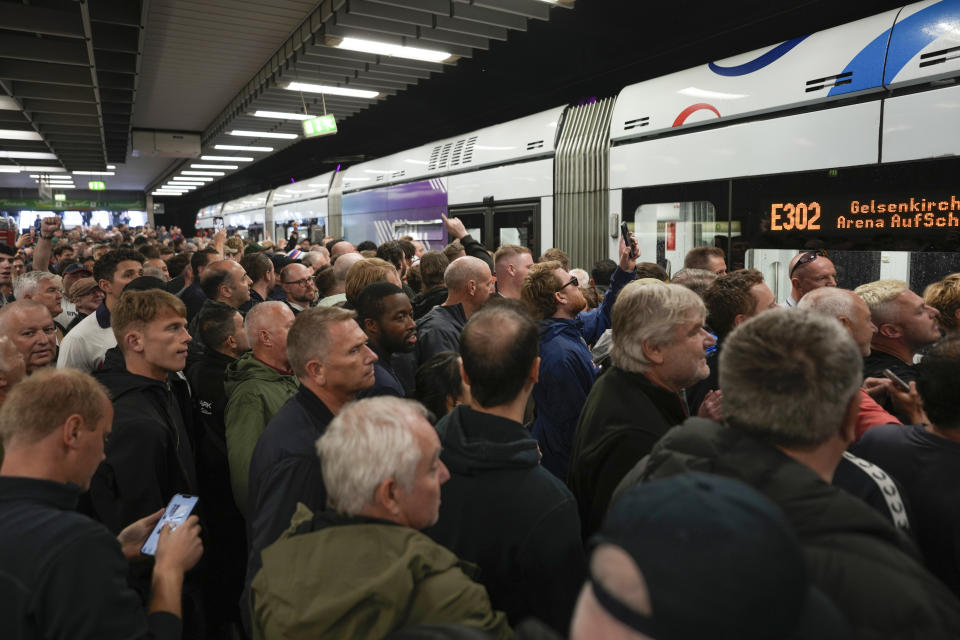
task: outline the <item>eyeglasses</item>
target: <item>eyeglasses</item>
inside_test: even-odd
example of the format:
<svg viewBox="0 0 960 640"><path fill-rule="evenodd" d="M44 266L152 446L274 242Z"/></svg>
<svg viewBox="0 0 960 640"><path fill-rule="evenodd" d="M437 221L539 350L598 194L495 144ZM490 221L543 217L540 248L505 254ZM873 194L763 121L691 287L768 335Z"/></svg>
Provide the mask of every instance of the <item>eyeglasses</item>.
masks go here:
<svg viewBox="0 0 960 640"><path fill-rule="evenodd" d="M801 256L790 270L789 274L790 278L799 266L815 261L817 257L822 257L827 258L828 256L827 251L819 249L802 252Z"/></svg>
<svg viewBox="0 0 960 640"><path fill-rule="evenodd" d="M313 279L308 277L309 278L304 278L299 280L286 282L282 282L282 284L289 285L303 286L307 286L312 283L313 283Z"/></svg>
<svg viewBox="0 0 960 640"><path fill-rule="evenodd" d="M565 284L564 284L557 289L556 292L560 292L565 288L572 285L572 286L579 287L579 282L577 277L572 276L570 280Z"/></svg>

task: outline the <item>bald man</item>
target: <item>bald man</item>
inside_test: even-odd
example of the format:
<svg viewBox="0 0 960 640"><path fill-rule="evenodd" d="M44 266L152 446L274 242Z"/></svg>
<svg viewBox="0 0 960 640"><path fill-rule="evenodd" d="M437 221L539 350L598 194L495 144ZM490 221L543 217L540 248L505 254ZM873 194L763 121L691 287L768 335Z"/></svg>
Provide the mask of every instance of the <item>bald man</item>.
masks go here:
<svg viewBox="0 0 960 640"><path fill-rule="evenodd" d="M836 270L833 263L822 250L809 250L799 254L792 259L789 266L789 271L792 287L791 295L784 302L782 306L790 308L796 307L801 298L807 293L813 290L824 287L837 287Z"/></svg>
<svg viewBox="0 0 960 640"><path fill-rule="evenodd" d="M355 252L342 254L333 266L333 273L335 283L333 289L324 293L324 297L319 301L318 306L324 307L337 305L346 301L346 276L352 266L358 262L364 259L362 255Z"/></svg>
<svg viewBox="0 0 960 640"><path fill-rule="evenodd" d="M417 348L417 362L422 364L441 351L459 351L460 335L464 325L471 315L480 309L494 292L494 281L488 264L482 260L471 256L465 256L453 261L444 272L444 282L448 290L447 300L442 304L432 309L417 322L418 337Z"/></svg>

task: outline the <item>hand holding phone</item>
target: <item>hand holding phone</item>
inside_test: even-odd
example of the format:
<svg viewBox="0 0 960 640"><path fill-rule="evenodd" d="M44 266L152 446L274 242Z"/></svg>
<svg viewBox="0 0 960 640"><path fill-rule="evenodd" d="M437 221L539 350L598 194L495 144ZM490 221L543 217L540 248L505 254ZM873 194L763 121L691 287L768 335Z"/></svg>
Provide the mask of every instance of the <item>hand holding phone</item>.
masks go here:
<svg viewBox="0 0 960 640"><path fill-rule="evenodd" d="M194 509L198 500L197 496L182 494L176 494L167 506L162 516L139 551L146 555L155 555L161 530L169 523L171 531L188 519Z"/></svg>
<svg viewBox="0 0 960 640"><path fill-rule="evenodd" d="M900 390L906 393L910 393L910 387L908 383L907 383L889 369L884 369L882 373L884 376L894 382L898 386Z"/></svg>
<svg viewBox="0 0 960 640"><path fill-rule="evenodd" d="M638 257L638 249L630 231L629 231L627 221L621 221L621 236L625 245L630 251L630 258L634 259Z"/></svg>

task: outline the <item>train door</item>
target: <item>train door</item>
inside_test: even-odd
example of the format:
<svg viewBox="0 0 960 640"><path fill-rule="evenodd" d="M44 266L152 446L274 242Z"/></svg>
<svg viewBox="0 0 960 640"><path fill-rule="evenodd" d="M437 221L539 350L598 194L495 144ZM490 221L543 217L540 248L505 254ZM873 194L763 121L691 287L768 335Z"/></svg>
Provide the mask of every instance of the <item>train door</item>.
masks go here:
<svg viewBox="0 0 960 640"><path fill-rule="evenodd" d="M450 208L450 216L460 218L469 233L491 251L504 244L514 244L529 247L535 259L539 256L540 214L540 201L507 203L493 203L482 205L470 205Z"/></svg>

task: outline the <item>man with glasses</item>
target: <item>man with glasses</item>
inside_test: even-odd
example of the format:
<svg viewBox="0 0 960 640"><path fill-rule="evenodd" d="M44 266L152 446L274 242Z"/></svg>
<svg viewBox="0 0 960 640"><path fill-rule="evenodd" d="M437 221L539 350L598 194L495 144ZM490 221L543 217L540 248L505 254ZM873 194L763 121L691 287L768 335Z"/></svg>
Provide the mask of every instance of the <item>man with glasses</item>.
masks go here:
<svg viewBox="0 0 960 640"><path fill-rule="evenodd" d="M283 268L280 274L281 285L286 295L286 303L295 315L308 308L314 306L317 296L317 289L313 277L313 271L308 267L299 263L292 263Z"/></svg>
<svg viewBox="0 0 960 640"><path fill-rule="evenodd" d="M837 287L836 270L826 251L818 249L805 251L794 257L790 262L789 271L792 287L791 295L784 302L782 306L789 308L795 307L802 297L810 291L823 287Z"/></svg>
<svg viewBox="0 0 960 640"><path fill-rule="evenodd" d="M538 383L532 388L536 411L532 434L539 443L543 455L542 464L561 480L566 480L573 438L578 418L598 372L587 345L595 343L611 323L611 311L620 289L632 280L636 262L629 249L621 246L619 266L611 277L610 286L600 306L585 313L586 303L577 279L564 270L558 261L543 262L530 266L521 288L522 299L532 308L541 324L539 348L541 359Z"/></svg>

